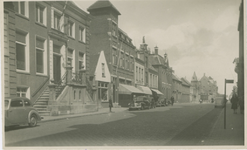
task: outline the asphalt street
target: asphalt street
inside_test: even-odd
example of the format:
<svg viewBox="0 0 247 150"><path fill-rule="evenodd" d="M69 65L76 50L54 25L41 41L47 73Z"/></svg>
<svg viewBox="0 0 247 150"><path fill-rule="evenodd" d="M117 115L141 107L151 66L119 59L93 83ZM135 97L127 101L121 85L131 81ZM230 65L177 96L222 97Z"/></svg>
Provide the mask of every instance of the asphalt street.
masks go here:
<svg viewBox="0 0 247 150"><path fill-rule="evenodd" d="M203 140L206 139L215 123L222 110L223 109L215 109L213 104L192 104L176 105L172 106L164 107L158 107L148 110L126 111L115 113L102 114L98 115L86 116L64 120L45 122L39 123L37 127L31 128L23 126L9 129L5 131L5 144L7 147L50 146L169 146L192 145L204 145Z"/></svg>

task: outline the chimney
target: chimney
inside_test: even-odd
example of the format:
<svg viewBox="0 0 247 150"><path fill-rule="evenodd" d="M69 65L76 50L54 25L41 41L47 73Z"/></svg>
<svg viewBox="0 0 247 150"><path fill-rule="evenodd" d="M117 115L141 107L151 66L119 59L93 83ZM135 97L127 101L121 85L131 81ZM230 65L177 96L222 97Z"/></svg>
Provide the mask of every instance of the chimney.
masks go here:
<svg viewBox="0 0 247 150"><path fill-rule="evenodd" d="M158 55L158 47L156 45L155 50L155 54Z"/></svg>
<svg viewBox="0 0 247 150"><path fill-rule="evenodd" d="M165 52L164 57L166 60L167 54L167 53Z"/></svg>

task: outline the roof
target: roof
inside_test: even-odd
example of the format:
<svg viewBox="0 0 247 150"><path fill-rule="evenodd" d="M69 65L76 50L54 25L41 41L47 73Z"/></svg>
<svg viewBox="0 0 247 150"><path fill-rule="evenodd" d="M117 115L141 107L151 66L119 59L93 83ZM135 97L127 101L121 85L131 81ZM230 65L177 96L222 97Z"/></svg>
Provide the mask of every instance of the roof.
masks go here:
<svg viewBox="0 0 247 150"><path fill-rule="evenodd" d="M95 71L98 61L100 54L99 52L98 54L90 55L90 60L89 58L90 62L90 66L89 73L90 76L94 75Z"/></svg>
<svg viewBox="0 0 247 150"><path fill-rule="evenodd" d="M187 85L185 86L190 86L190 84L185 78L181 78L182 84Z"/></svg>
<svg viewBox="0 0 247 150"><path fill-rule="evenodd" d="M88 8L87 11L91 12L93 10L104 8L111 8L116 11L118 15L122 15L121 14L111 2L107 0L99 0L97 1Z"/></svg>
<svg viewBox="0 0 247 150"><path fill-rule="evenodd" d="M172 79L176 80L180 82L182 82L176 75L172 74Z"/></svg>
<svg viewBox="0 0 247 150"><path fill-rule="evenodd" d="M148 69L152 70L153 71L157 72L157 71L152 65L150 60L149 58L148 65Z"/></svg>

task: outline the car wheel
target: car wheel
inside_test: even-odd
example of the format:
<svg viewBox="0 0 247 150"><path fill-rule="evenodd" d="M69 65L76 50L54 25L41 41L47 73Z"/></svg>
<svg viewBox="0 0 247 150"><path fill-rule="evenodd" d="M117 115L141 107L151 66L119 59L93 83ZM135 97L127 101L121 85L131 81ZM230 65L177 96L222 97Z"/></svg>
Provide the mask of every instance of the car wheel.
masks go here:
<svg viewBox="0 0 247 150"><path fill-rule="evenodd" d="M37 125L37 119L36 115L31 115L30 120L29 126L32 127L33 127Z"/></svg>

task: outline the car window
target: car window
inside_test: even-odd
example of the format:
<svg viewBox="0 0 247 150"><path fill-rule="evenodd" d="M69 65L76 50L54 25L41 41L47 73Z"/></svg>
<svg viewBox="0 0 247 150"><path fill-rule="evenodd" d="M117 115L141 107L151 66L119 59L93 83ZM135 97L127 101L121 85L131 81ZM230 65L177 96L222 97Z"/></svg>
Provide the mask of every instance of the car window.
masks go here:
<svg viewBox="0 0 247 150"><path fill-rule="evenodd" d="M23 107L23 103L22 100L14 100L16 101L11 101L11 107Z"/></svg>
<svg viewBox="0 0 247 150"><path fill-rule="evenodd" d="M5 109L8 109L9 104L9 100L5 100L5 104L4 102L5 106Z"/></svg>
<svg viewBox="0 0 247 150"><path fill-rule="evenodd" d="M25 107L26 106L31 106L31 104L29 100L24 100Z"/></svg>

